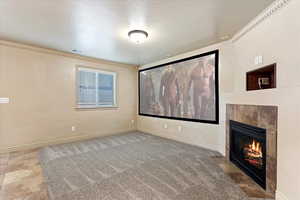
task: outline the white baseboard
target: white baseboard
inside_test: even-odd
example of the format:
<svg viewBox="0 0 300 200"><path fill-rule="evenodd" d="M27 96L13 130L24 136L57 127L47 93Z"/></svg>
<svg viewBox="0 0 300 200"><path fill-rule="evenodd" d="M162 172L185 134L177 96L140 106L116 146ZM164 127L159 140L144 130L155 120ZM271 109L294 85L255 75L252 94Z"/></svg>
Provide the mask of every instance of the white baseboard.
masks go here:
<svg viewBox="0 0 300 200"><path fill-rule="evenodd" d="M154 135L165 138L187 144L196 146L208 149L219 152L222 154L224 154L218 150L217 146L214 147L214 146L209 147L203 146L200 144L194 143L189 141L185 141L175 136L175 134L171 135L174 137L169 136L172 134L165 134L161 135L162 131L152 130L147 129L138 127L137 130L142 132ZM180 135L184 135L182 132Z"/></svg>
<svg viewBox="0 0 300 200"><path fill-rule="evenodd" d="M101 134L88 134L72 136L71 137L57 138L52 139L38 142L25 144L21 145L11 146L3 148L0 148L0 154L2 153L6 153L10 152L26 150L42 147L48 146L51 145L60 144L78 141L90 139L98 137L106 136L111 135L124 133L132 131L136 131L136 129L129 129L127 130L126 130L118 132Z"/></svg>
<svg viewBox="0 0 300 200"><path fill-rule="evenodd" d="M276 193L276 200L289 200L283 193L277 190Z"/></svg>

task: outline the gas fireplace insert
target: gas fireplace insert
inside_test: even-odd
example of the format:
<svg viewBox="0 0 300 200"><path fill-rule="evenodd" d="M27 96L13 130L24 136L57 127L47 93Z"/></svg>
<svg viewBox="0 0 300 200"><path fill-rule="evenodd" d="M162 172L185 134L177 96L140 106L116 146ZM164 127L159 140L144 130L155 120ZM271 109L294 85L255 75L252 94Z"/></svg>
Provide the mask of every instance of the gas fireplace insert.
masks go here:
<svg viewBox="0 0 300 200"><path fill-rule="evenodd" d="M230 161L232 162L242 170L263 188L266 189L266 129L257 127L230 120Z"/></svg>

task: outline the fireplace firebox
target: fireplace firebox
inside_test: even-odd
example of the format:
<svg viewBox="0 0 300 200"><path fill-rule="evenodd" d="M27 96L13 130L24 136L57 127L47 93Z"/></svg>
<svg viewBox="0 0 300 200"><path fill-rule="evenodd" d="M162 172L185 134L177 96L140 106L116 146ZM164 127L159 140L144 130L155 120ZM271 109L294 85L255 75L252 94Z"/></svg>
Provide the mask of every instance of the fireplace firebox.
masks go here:
<svg viewBox="0 0 300 200"><path fill-rule="evenodd" d="M230 120L230 160L238 167L242 170L263 188L266 189L266 129L261 128Z"/></svg>

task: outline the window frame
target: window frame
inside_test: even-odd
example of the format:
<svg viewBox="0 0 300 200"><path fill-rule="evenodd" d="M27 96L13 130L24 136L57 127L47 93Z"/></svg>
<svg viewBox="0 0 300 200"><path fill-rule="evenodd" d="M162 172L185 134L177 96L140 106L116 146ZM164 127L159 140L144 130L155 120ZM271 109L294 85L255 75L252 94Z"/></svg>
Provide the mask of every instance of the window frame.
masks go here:
<svg viewBox="0 0 300 200"><path fill-rule="evenodd" d="M118 80L118 76L117 72L90 67L78 65L77 67L76 65L76 76L75 74L76 80L75 79L76 85L76 89L75 87L76 93L76 108L81 109L87 109L104 108L102 109L109 108L118 108L118 86L117 88ZM93 72L103 74L113 75L113 104L111 105L102 105L98 104L98 95L96 95L96 104L88 104L80 103L79 100L79 87L80 83L79 74L80 71ZM98 85L98 76L96 76L96 85Z"/></svg>

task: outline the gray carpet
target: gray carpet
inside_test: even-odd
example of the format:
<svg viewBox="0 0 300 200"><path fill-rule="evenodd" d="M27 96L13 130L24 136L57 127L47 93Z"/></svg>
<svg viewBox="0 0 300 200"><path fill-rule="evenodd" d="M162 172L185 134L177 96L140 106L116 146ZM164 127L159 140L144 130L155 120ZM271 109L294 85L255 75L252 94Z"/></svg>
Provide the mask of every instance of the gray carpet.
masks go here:
<svg viewBox="0 0 300 200"><path fill-rule="evenodd" d="M55 200L249 200L244 193L213 161L211 157L219 155L218 153L213 151L138 132L112 136L85 141L47 147L41 150L40 155L40 159L41 163L48 187L50 199Z"/></svg>

